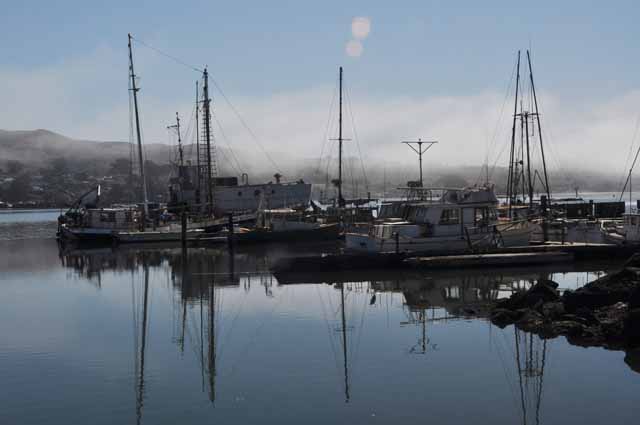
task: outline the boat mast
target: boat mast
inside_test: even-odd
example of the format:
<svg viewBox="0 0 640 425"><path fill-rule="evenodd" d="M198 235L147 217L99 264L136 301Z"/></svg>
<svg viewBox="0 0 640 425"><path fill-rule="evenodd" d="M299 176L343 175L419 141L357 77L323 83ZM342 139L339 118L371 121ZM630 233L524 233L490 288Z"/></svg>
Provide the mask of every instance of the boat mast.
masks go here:
<svg viewBox="0 0 640 425"><path fill-rule="evenodd" d="M514 164L515 158L515 140L516 132L517 112L519 88L520 68L520 51L518 51L516 84L515 89L514 110L512 128L511 148L507 188L508 204L508 214L509 218L512 218L512 205L514 202L514 196L517 192L517 186L514 191L515 181L515 174L517 171L517 165Z"/></svg>
<svg viewBox="0 0 640 425"><path fill-rule="evenodd" d="M213 181L212 174L212 164L211 145L210 122L211 115L210 114L210 103L208 81L208 71L206 67L203 73L204 84L203 88L204 94L203 107L205 138L206 144L207 166L207 197L208 213L213 215L213 189L212 185Z"/></svg>
<svg viewBox="0 0 640 425"><path fill-rule="evenodd" d="M181 137L180 126L180 121L178 112L176 112L176 124L174 125L168 126L168 128L176 130L178 139L178 145L179 161L179 165L181 168L184 164L183 150Z"/></svg>
<svg viewBox="0 0 640 425"><path fill-rule="evenodd" d="M539 139L542 159L546 190L547 197L549 202L551 201L551 197L547 171L546 164L541 128L537 98L535 88L531 62L530 53L528 49L527 51L528 66L530 73L530 79L531 87L533 95L535 110L535 114L537 122L538 131L538 135Z"/></svg>
<svg viewBox="0 0 640 425"><path fill-rule="evenodd" d="M200 148L199 141L200 143L199 130L199 92L198 81L196 81L196 104L195 114L196 148L196 175L197 179L196 194L196 202L198 205L198 209L200 209L201 183L201 175L200 152Z"/></svg>
<svg viewBox="0 0 640 425"><path fill-rule="evenodd" d="M339 69L339 134L338 138L339 144L339 162L338 185L338 207L345 207L345 201L342 194L342 157L343 147L342 124L342 115L343 95L342 91L343 79L343 70L342 65Z"/></svg>
<svg viewBox="0 0 640 425"><path fill-rule="evenodd" d="M137 140L139 162L140 172L142 183L144 206L144 211L145 219L143 219L143 227L144 225L144 221L148 215L148 202L147 187L144 166L140 125L138 108L137 93L140 89L136 87L136 78L134 70L132 51L132 38L131 34L128 34L129 63L131 84L131 90L133 94L135 115L136 132Z"/></svg>

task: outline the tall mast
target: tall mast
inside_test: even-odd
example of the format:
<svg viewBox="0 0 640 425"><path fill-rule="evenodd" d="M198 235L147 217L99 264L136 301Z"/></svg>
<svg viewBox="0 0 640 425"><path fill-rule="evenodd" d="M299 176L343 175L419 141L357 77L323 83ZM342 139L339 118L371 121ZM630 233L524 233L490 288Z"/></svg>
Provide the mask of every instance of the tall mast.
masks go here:
<svg viewBox="0 0 640 425"><path fill-rule="evenodd" d="M512 206L515 196L514 196L517 192L517 188L514 188L515 176L515 172L517 172L517 167L514 163L515 157L515 140L516 132L517 112L519 88L520 68L520 51L518 51L516 84L515 91L514 108L512 128L511 148L507 188L508 204L508 216L512 218Z"/></svg>
<svg viewBox="0 0 640 425"><path fill-rule="evenodd" d="M196 174L197 179L196 194L196 201L198 205L198 209L200 208L201 186L201 177L200 151L199 122L199 92L198 81L196 81L196 99L195 120L196 142Z"/></svg>
<svg viewBox="0 0 640 425"><path fill-rule="evenodd" d="M530 73L530 81L534 100L536 121L537 119L538 134L540 145L543 167L547 197L549 202L551 201L551 197L547 171L545 155L540 122L538 105L534 82L532 70L532 67L529 50L527 50L528 65Z"/></svg>
<svg viewBox="0 0 640 425"><path fill-rule="evenodd" d="M204 84L203 89L204 93L203 108L205 134L207 161L207 197L208 213L213 214L213 189L212 184L213 180L212 175L212 165L210 123L210 103L208 81L208 71L205 67L203 74Z"/></svg>
<svg viewBox="0 0 640 425"><path fill-rule="evenodd" d="M134 70L132 51L132 38L131 34L128 34L128 43L130 68L131 90L133 94L135 115L136 132L138 149L139 164L142 183L144 205L145 221L148 214L148 202L147 187L144 166L140 125L138 106L137 95L139 88L136 87L136 82ZM143 227L144 225L144 219L143 221Z"/></svg>
<svg viewBox="0 0 640 425"><path fill-rule="evenodd" d="M341 66L339 69L339 134L338 138L339 144L339 164L338 187L338 207L344 207L345 203L344 199L342 195L342 155L343 147L342 124L342 110L343 100L342 95L343 73L343 69Z"/></svg>

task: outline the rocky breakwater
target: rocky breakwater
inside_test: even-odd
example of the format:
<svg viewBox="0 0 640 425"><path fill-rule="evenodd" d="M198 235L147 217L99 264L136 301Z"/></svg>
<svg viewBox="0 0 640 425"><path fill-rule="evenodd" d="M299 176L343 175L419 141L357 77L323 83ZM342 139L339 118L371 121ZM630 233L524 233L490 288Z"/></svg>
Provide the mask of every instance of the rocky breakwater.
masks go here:
<svg viewBox="0 0 640 425"><path fill-rule="evenodd" d="M525 331L535 333L544 338L552 338L563 335L571 344L583 346L601 346L606 348L626 351L625 361L634 370L640 373L640 254L635 254L624 266L622 270L609 274L574 291L566 291L561 295L558 290L558 284L549 280L541 280L526 291L515 293L510 298L498 301L492 309L490 316L492 322L501 328L512 324Z"/></svg>

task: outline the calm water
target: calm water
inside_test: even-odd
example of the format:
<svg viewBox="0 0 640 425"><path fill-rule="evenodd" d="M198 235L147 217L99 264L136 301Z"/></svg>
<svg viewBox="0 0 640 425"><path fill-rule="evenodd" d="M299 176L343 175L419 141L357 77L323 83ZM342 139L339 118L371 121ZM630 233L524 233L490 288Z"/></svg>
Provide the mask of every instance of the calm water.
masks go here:
<svg viewBox="0 0 640 425"><path fill-rule="evenodd" d="M565 288L583 285L611 265L582 265L566 270L503 270L490 272L421 274L374 271L338 275L325 273L273 276L268 272L269 262L290 253L285 246L240 250L233 263L222 249L191 249L187 258L173 248L59 249L54 239L11 239L0 241L0 424L90 423L95 424L132 423L167 424L183 423L358 424L420 423L457 424L463 423L624 424L637 422L640 397L640 376L624 364L624 353L569 345L564 338L544 341L508 327L502 331L484 320L463 317L470 308L482 315L488 299L507 295L514 286L527 286L542 276L552 277Z"/></svg>

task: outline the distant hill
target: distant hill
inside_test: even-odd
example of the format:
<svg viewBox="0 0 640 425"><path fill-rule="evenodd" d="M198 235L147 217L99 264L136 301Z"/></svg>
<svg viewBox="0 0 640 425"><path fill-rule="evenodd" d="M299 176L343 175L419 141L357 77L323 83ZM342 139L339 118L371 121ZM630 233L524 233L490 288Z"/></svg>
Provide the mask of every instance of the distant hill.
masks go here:
<svg viewBox="0 0 640 425"><path fill-rule="evenodd" d="M54 160L64 158L73 172L85 172L97 176L104 175L115 160L130 157L131 143L115 141L97 141L73 139L48 130L14 131L0 130L0 169L5 169L9 161L18 161L27 168L35 171L51 165ZM280 169L276 169L260 149L230 152L229 147L217 145L219 174L239 176L248 172L251 182L263 182L271 180L276 171L284 174L285 180L296 180L300 178L323 186L333 178L337 167L333 166L329 172L331 176L327 178L324 173L328 170L324 161L320 171L318 158L306 158L298 156L294 148L284 152L269 152L270 158L276 158ZM359 159L345 157L345 186L357 187L360 194L367 190L379 192L406 185L406 181L417 179L417 166L416 162L404 163L394 163L369 160L361 166ZM602 191L619 190L618 178L605 170L593 171L551 170L550 175L551 184L554 191L573 192L577 186L582 190ZM472 165L433 165L425 169L425 182L429 185L459 186L476 183L483 180L484 172L480 164ZM176 147L167 144L151 143L145 145L146 159L161 165L166 164L176 156ZM498 191L503 190L507 179L506 166L496 168L490 179L496 186ZM184 145L185 158L195 160L195 149L193 145ZM362 168L366 168L368 184L363 184Z"/></svg>
<svg viewBox="0 0 640 425"><path fill-rule="evenodd" d="M48 130L39 129L27 131L14 131L0 130L0 167L5 166L7 161L13 160L22 162L26 166L30 168L36 168L44 166L54 158L65 158L72 162L81 161L91 161L98 160L102 163L107 164L118 158L129 158L131 145L127 142L103 142L72 139ZM160 163L166 163L172 151L172 146L161 144L147 144L145 148L147 159Z"/></svg>

